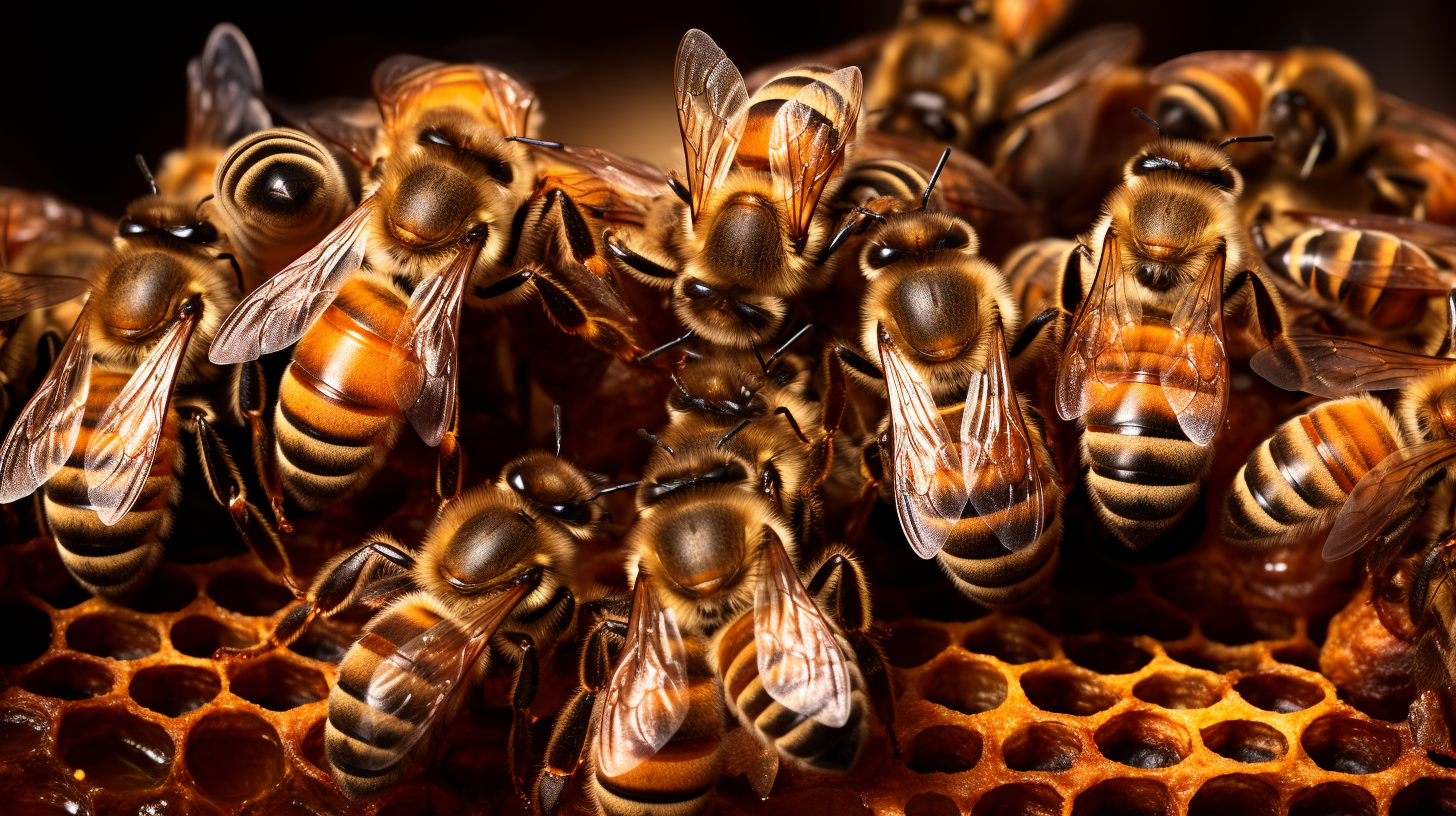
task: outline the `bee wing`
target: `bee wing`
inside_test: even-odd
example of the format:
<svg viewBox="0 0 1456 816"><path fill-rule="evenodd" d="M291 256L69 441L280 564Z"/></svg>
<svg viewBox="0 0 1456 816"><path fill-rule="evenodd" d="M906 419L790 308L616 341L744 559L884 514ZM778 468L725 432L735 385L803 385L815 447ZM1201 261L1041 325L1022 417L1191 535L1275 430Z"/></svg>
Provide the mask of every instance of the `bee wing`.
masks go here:
<svg viewBox="0 0 1456 816"><path fill-rule="evenodd" d="M694 218L700 213L708 197L727 175L746 126L748 107L748 94L740 72L710 37L700 30L694 29L685 34L677 51L675 87L680 128L683 142Z"/></svg>
<svg viewBox="0 0 1456 816"><path fill-rule="evenodd" d="M89 309L82 312L52 367L12 426L0 450L0 504L8 504L34 492L64 466L74 450L84 415L89 390L92 359L89 347Z"/></svg>
<svg viewBox="0 0 1456 816"><path fill-rule="evenodd" d="M1376 92L1383 117L1382 126L1423 133L1432 136L1449 144L1456 144L1456 121L1436 112L1384 92Z"/></svg>
<svg viewBox="0 0 1456 816"><path fill-rule="evenodd" d="M1444 370L1453 364L1449 359L1387 349L1347 338L1318 334L1284 336L1255 354L1250 361L1251 369L1271 383L1288 391L1302 391L1332 399L1370 391L1394 390L1405 387L1411 379L1433 371Z"/></svg>
<svg viewBox="0 0 1456 816"><path fill-rule="evenodd" d="M821 610L809 595L776 533L766 527L765 571L756 588L754 607L755 645L759 675L768 694L785 707L832 728L843 727L850 716L850 679L845 659Z"/></svg>
<svg viewBox="0 0 1456 816"><path fill-rule="evenodd" d="M372 195L318 244L245 297L225 319L210 347L209 358L214 364L223 365L252 361L263 355L281 350L297 342L327 308L345 281L361 264L364 256L373 203Z"/></svg>
<svg viewBox="0 0 1456 816"><path fill-rule="evenodd" d="M84 293L90 285L85 278L38 274L20 274L0 270L0 321L8 321L22 316L34 310L55 305L71 299Z"/></svg>
<svg viewBox="0 0 1456 816"><path fill-rule="evenodd" d="M615 670L606 690L597 733L596 767L609 777L621 776L655 755L680 728L688 713L689 695L685 648L674 614L663 606L649 586L645 573L640 573L634 593L633 607L627 635Z"/></svg>
<svg viewBox="0 0 1456 816"><path fill-rule="evenodd" d="M397 403L426 444L436 446L451 425L455 413L459 374L459 327L464 290L484 242L476 241L463 247L445 271L427 278L415 290L392 343L389 376Z"/></svg>
<svg viewBox="0 0 1456 816"><path fill-rule="evenodd" d="M478 104L481 110L492 117L505 135L527 136L530 110L536 97L527 86L505 73L489 66L478 64L448 64L412 55L397 55L382 61L373 74L373 86L386 130L398 122L402 113L418 105L462 105Z"/></svg>
<svg viewBox="0 0 1456 816"><path fill-rule="evenodd" d="M1160 379L1163 392L1177 416L1181 428L1191 441L1201 446L1208 445L1222 426L1228 404L1229 388L1228 358L1225 344L1222 291L1227 250L1221 245L1208 263L1196 284L1185 291L1170 320L1171 337Z"/></svg>
<svg viewBox="0 0 1456 816"><path fill-rule="evenodd" d="M248 40L237 27L229 23L215 25L210 33L202 54L188 62L188 124L186 142L188 149L209 147L223 149L249 134L272 127L272 119L261 98L262 79L256 58Z"/></svg>
<svg viewBox="0 0 1456 816"><path fill-rule="evenodd" d="M894 436L892 467L896 510L903 530L916 553L926 559L933 558L943 545L951 530L960 519L968 500L965 484L956 481L962 468L952 450L952 439L927 386L899 353L887 333L881 327L879 340L880 354L888 390Z"/></svg>
<svg viewBox="0 0 1456 816"><path fill-rule="evenodd" d="M1123 332L1137 325L1141 316L1140 302L1128 295L1130 277L1122 270L1118 237L1110 227L1106 233L1098 266L1090 291L1083 299L1074 315L1058 370L1056 393L1058 414L1065 420L1073 420L1082 416L1096 401L1102 388L1112 384L1102 376L1126 369L1129 361L1122 337Z"/></svg>
<svg viewBox="0 0 1456 816"><path fill-rule="evenodd" d="M1038 57L1019 74L1008 94L1004 117L1008 120L1016 118L1063 96L1074 88L1098 81L1114 68L1133 62L1141 50L1143 39L1140 29L1132 24L1114 23L1084 31Z"/></svg>
<svg viewBox="0 0 1456 816"><path fill-rule="evenodd" d="M600 149L571 144L565 144L559 149L530 146L534 152L550 162L560 162L604 181L610 189L623 191L637 196L650 197L662 193L667 180L666 174L658 167L629 157L625 157Z"/></svg>
<svg viewBox="0 0 1456 816"><path fill-rule="evenodd" d="M935 187L935 192L953 213L966 217L978 210L1004 213L1025 213L1028 209L1025 203L984 164L966 152L957 150L951 153ZM927 171L937 166L944 149L943 145L903 136L877 129L868 129L861 137L855 155L862 157L899 159L915 164Z"/></svg>
<svg viewBox="0 0 1456 816"><path fill-rule="evenodd" d="M776 197L787 204L790 229L796 239L803 240L824 188L843 166L847 150L856 137L863 80L858 68L849 67L802 87L793 98L779 107L770 130L768 154Z"/></svg>
<svg viewBox="0 0 1456 816"><path fill-rule="evenodd" d="M364 771L383 771L392 767L430 732L442 714L452 707L447 703L466 685L469 672L476 665L497 629L531 590L533 585L520 583L483 602L472 620L442 619L397 648L375 633L366 633L354 648L367 648L382 656L358 696L372 713L359 719L355 736L373 750L361 752L355 763Z"/></svg>
<svg viewBox="0 0 1456 816"><path fill-rule="evenodd" d="M1324 258L1318 265L1318 270L1349 283L1383 290L1408 292L1429 295L1441 295L1447 293L1456 283L1456 274L1427 263L1392 263L1364 259Z"/></svg>
<svg viewBox="0 0 1456 816"><path fill-rule="evenodd" d="M970 504L1008 550L1015 552L1034 544L1041 536L1045 517L1045 491L1033 441L1011 382L1008 354L1001 329L998 325L993 331L993 346L986 370L973 372L967 395L960 434L964 478Z"/></svg>
<svg viewBox="0 0 1456 816"><path fill-rule="evenodd" d="M1361 479L1345 502L1330 531L1323 549L1323 558L1328 561L1339 560L1357 551L1383 532L1402 506L1404 499L1418 488L1421 482L1456 459L1456 440L1445 439L1432 441L1401 449L1382 460Z"/></svg>
<svg viewBox="0 0 1456 816"><path fill-rule="evenodd" d="M170 327L100 418L89 439L84 461L89 502L104 524L114 525L130 510L141 493L150 474L166 421L174 384L188 345L196 319L195 314L183 317Z"/></svg>

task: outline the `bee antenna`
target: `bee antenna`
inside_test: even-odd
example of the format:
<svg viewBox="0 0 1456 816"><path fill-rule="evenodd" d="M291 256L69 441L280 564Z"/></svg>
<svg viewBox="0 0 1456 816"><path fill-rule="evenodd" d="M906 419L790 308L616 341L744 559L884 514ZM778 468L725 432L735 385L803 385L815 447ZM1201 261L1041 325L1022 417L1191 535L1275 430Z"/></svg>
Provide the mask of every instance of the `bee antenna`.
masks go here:
<svg viewBox="0 0 1456 816"><path fill-rule="evenodd" d="M516 136L507 136L504 140L517 142L552 149L564 149L564 144L559 142L535 139L526 137Z"/></svg>
<svg viewBox="0 0 1456 816"><path fill-rule="evenodd" d="M775 351L770 356L767 361L767 367L771 367L785 354L790 347L802 337L814 328L813 324L806 324Z"/></svg>
<svg viewBox="0 0 1456 816"><path fill-rule="evenodd" d="M922 196L920 209L925 209L928 205L932 192L951 154L952 149L947 147L942 154L931 176Z"/></svg>
<svg viewBox="0 0 1456 816"><path fill-rule="evenodd" d="M665 443L656 435L640 427L637 431L638 436L654 445L663 449L671 456L675 457L675 452L670 446Z"/></svg>
<svg viewBox="0 0 1456 816"><path fill-rule="evenodd" d="M638 357L637 359L639 363L644 363L665 352L694 338L696 333L691 330L682 336L666 343Z"/></svg>
<svg viewBox="0 0 1456 816"><path fill-rule="evenodd" d="M786 406L780 406L773 412L777 415L781 414L787 419L797 437L805 444L809 444L809 441L802 432L790 409Z"/></svg>
<svg viewBox="0 0 1456 816"><path fill-rule="evenodd" d="M618 491L637 487L641 484L640 480L612 486L602 489L595 496L600 496Z"/></svg>
<svg viewBox="0 0 1456 816"><path fill-rule="evenodd" d="M556 457L559 459L561 455L562 445L562 435L561 406L558 404L553 404L553 423L556 451Z"/></svg>
<svg viewBox="0 0 1456 816"><path fill-rule="evenodd" d="M135 159L137 165L150 188L152 194L155 195L159 193L157 183L144 158L141 154L136 154Z"/></svg>
<svg viewBox="0 0 1456 816"><path fill-rule="evenodd" d="M203 205L215 198L215 194L208 194L199 200L195 206L195 212L198 212Z"/></svg>
<svg viewBox="0 0 1456 816"><path fill-rule="evenodd" d="M1217 148L1222 149L1231 144L1238 143L1261 142L1269 142L1274 141L1274 135L1265 134L1267 135L1233 137L1218 143Z"/></svg>
<svg viewBox="0 0 1456 816"><path fill-rule="evenodd" d="M734 436L746 427L753 420L749 419L744 419L737 425L719 440L716 447L719 449Z"/></svg>
<svg viewBox="0 0 1456 816"><path fill-rule="evenodd" d="M758 363L760 366L762 372L766 377L769 376L769 369L768 364L762 356L757 347L755 345L752 350Z"/></svg>
<svg viewBox="0 0 1456 816"><path fill-rule="evenodd" d="M1159 136L1163 136L1164 132L1159 123L1146 114L1141 110L1135 107L1132 112L1138 117L1155 128Z"/></svg>

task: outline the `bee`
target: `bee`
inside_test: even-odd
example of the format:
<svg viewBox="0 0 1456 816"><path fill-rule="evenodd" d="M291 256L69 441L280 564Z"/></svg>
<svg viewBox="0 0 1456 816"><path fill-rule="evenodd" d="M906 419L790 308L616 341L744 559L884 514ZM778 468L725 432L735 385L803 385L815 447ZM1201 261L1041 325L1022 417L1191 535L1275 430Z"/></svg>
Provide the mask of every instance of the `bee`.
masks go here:
<svg viewBox="0 0 1456 816"><path fill-rule="evenodd" d="M1075 241L1058 238L1046 238L1021 245L1007 258L1004 269L1019 314L1035 315L1055 306L1058 298L1058 288L1063 268L1077 245Z"/></svg>
<svg viewBox="0 0 1456 816"><path fill-rule="evenodd" d="M383 121L377 138L349 148L373 167L361 204L323 240L244 299L220 330L209 355L217 363L246 361L299 343L283 380L276 415L277 457L285 490L307 509L316 509L360 489L379 470L407 420L429 445L439 445L454 424L458 384L460 310L464 300L510 302L523 296L530 281L553 322L603 350L632 361L639 355L634 319L621 303L598 243L602 223L640 223L639 206L662 185L657 171L593 150L526 138L534 95L514 79L487 66L443 64L396 56L375 71L374 88ZM337 142L344 137L315 120L309 125Z"/></svg>
<svg viewBox="0 0 1456 816"><path fill-rule="evenodd" d="M662 262L651 251L631 247L616 234L606 240L619 263L646 284L670 289L676 317L697 336L716 345L745 350L773 338L783 328L790 298L828 282L821 265L833 223L824 202L831 198L856 140L862 90L860 71L852 67L837 71L808 67L781 73L750 97L738 70L707 34L695 29L683 36L676 57L676 94L688 176L687 188L675 184L675 196L661 196L651 230L673 258Z"/></svg>
<svg viewBox="0 0 1456 816"><path fill-rule="evenodd" d="M1259 131L1273 133L1272 155L1306 179L1318 168L1345 168L1368 147L1380 115L1380 105L1372 79L1359 64L1340 52L1325 48L1296 47L1284 52L1214 51L1186 55L1162 64L1150 73L1148 81L1160 87L1153 100L1153 114L1169 134L1218 142L1234 134Z"/></svg>
<svg viewBox="0 0 1456 816"><path fill-rule="evenodd" d="M1391 215L1287 211L1280 214L1303 227L1277 244L1270 247L1265 228L1275 217L1265 208L1249 231L1281 289L1293 300L1321 313L1344 334L1379 344L1408 343L1421 352L1434 352L1445 337L1442 298L1456 282L1456 229Z"/></svg>
<svg viewBox="0 0 1456 816"><path fill-rule="evenodd" d="M1412 736L1419 747L1449 755L1456 754L1456 741L1452 737L1456 726L1456 702L1452 696L1451 681L1456 672L1456 656L1452 647L1452 633L1456 631L1456 598L1453 594L1452 572L1456 565L1452 560L1452 551L1456 544L1456 536L1446 530L1418 554L1407 598L1408 611L1413 630L1405 639L1415 642L1415 653L1413 671L1417 695L1409 710L1409 719Z"/></svg>
<svg viewBox="0 0 1456 816"><path fill-rule="evenodd" d="M308 592L287 611L264 643L248 650L222 650L218 656L245 660L293 643L316 618L332 616L361 603L381 608L340 662L338 682L330 692L324 747L336 781L349 797L357 800L404 778L421 761L430 734L454 717L467 687L474 687L502 662L514 663L512 690L513 719L508 754L513 783L524 792L529 759L530 705L535 694L540 650L555 644L572 619L576 601L570 588L576 574L578 542L594 537L607 516L598 499L606 481L547 451L536 450L507 463L495 481L466 490L445 504L414 552L381 532L327 563Z"/></svg>
<svg viewBox="0 0 1456 816"><path fill-rule="evenodd" d="M1456 123L1444 116L1387 94L1381 94L1381 119L1372 136L1370 151L1359 162L1376 198L1371 207L1401 214L1414 219L1456 226Z"/></svg>
<svg viewBox="0 0 1456 816"><path fill-rule="evenodd" d="M1170 529L1194 503L1227 408L1229 381L1224 302L1249 288L1257 324L1267 343L1283 334L1282 305L1257 273L1234 208L1243 180L1220 146L1162 137L1129 159L1123 184L1108 195L1103 215L1064 269L1060 290L1061 308L1072 315L1057 369L1055 400L1061 419L1079 421L1088 490L1103 522L1128 546L1138 550Z"/></svg>
<svg viewBox="0 0 1456 816"><path fill-rule="evenodd" d="M965 222L942 213L918 210L889 216L870 236L861 254L862 269L869 282L862 313L862 347L878 350L878 368L851 349L840 350L852 370L886 390L890 404L881 439L881 460L889 463L892 500L908 541L921 558L935 558L960 592L985 603L1004 604L1025 598L1048 581L1056 563L1062 496L1052 459L1040 429L1025 420L1028 407L1012 386L1005 326L1018 326L1018 310L1000 270L978 255L978 237ZM1030 325L1016 345L1019 357L1048 322L1045 316ZM951 436L946 422L960 425L959 443Z"/></svg>

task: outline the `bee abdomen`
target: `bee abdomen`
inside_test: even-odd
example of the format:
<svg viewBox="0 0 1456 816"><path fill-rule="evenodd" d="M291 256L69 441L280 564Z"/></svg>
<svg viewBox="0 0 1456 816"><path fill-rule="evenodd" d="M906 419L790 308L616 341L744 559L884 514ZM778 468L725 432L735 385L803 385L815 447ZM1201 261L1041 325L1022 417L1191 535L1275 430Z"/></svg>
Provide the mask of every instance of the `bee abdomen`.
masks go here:
<svg viewBox="0 0 1456 816"><path fill-rule="evenodd" d="M349 796L356 799L382 789L400 775L412 744L410 738L429 713L430 704L441 691L422 679L412 678L393 684L387 703L394 709L389 714L366 701L371 678L379 664L417 636L444 619L418 595L401 600L370 623L364 635L348 650L339 666L338 681L330 692L324 746L336 780Z"/></svg>
<svg viewBox="0 0 1456 816"><path fill-rule="evenodd" d="M837 637L851 680L850 715L844 726L833 728L789 709L768 694L758 673L753 617L751 613L741 617L722 632L716 645L718 664L722 669L724 695L730 708L744 725L756 730L774 744L781 757L816 771L828 773L847 773L857 761L869 735L869 704L863 681L850 646Z"/></svg>
<svg viewBox="0 0 1456 816"><path fill-rule="evenodd" d="M275 415L278 461L284 487L303 506L312 509L327 505L362 487L380 470L396 442L404 421L390 385L390 348L406 306L395 291L368 280L348 282L318 322L301 339L279 387L279 398Z"/></svg>
<svg viewBox="0 0 1456 816"><path fill-rule="evenodd" d="M895 159L872 159L856 163L846 172L838 194L844 200L859 203L877 198L892 197L908 203L917 202L923 197L929 179L922 170L911 163Z"/></svg>
<svg viewBox="0 0 1456 816"><path fill-rule="evenodd" d="M129 376L117 372L101 371L93 372L82 429L69 462L46 483L43 493L45 517L52 528L63 563L87 592L112 599L123 599L136 589L163 555L163 540L170 528L174 506L181 495L176 473L181 464L175 415L167 415L151 471L133 508L114 525L105 525L90 504L84 470L86 451L96 423L126 383Z"/></svg>
<svg viewBox="0 0 1456 816"><path fill-rule="evenodd" d="M599 773L592 774L592 791L602 811L609 816L635 816L646 812L662 816L695 816L706 811L712 802L726 759L722 736L724 727L722 687L717 678L689 674L689 712L678 732L652 757L619 777L606 777Z"/></svg>
<svg viewBox="0 0 1456 816"><path fill-rule="evenodd" d="M1424 250L1389 233L1346 229L1316 229L1303 232L1290 239L1282 259L1286 267L1306 287L1325 302L1339 306L1352 316L1365 321L1379 331L1393 331L1409 328L1427 312L1429 298L1421 293L1385 288L1384 284L1393 268L1399 266L1436 267L1435 263ZM1366 264L1372 270L1370 284L1354 283L1337 273L1357 263Z"/></svg>
<svg viewBox="0 0 1456 816"><path fill-rule="evenodd" d="M1011 285L1011 291L1024 318L1031 318L1054 303L1061 272L1066 263L1068 253L1076 246L1076 242L1059 238L1045 238L1025 244L1015 250L1008 259L1004 267L1005 274Z"/></svg>
<svg viewBox="0 0 1456 816"><path fill-rule="evenodd" d="M1399 448L1400 428L1387 410L1372 398L1363 396L1324 403L1278 427L1272 436L1257 447L1235 477L1226 496L1223 535L1232 542L1259 548L1295 542L1328 528L1359 480L1375 465Z"/></svg>

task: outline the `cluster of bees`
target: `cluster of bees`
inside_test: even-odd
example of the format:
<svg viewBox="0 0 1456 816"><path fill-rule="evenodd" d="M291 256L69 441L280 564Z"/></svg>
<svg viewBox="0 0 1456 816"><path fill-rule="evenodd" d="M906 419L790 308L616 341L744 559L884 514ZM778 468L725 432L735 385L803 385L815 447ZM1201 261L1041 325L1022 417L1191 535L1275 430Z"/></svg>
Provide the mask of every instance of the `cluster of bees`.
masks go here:
<svg viewBox="0 0 1456 816"><path fill-rule="evenodd" d="M248 545L298 593L267 642L225 657L245 661L296 640L314 620L363 604L380 610L344 658L329 699L326 751L339 787L357 799L409 775L467 690L491 672L511 672L510 773L518 794L554 814L577 778L601 813L704 812L726 767L728 718L755 761L749 780L767 795L780 761L832 775L853 767L876 721L894 745L894 700L855 543L877 501L893 505L911 556L935 560L962 594L990 607L1021 603L1049 582L1062 541L1061 506L1080 481L1105 527L1133 551L1171 534L1199 497L1243 361L1274 385L1323 397L1256 447L1230 489L1221 523L1229 547L1317 545L1333 560L1358 552L1383 624L1419 649L1421 693L1410 718L1417 744L1453 754L1450 634L1456 624L1450 466L1456 459L1456 123L1377 91L1363 69L1336 51L1208 52L1138 68L1139 32L1128 25L1098 27L1042 52L1066 2L918 1L892 30L746 79L705 32L685 34L674 73L685 173L539 137L531 89L496 68L394 57L376 69L373 101L293 104L265 97L253 52L237 28L219 25L189 70L189 133L117 224L43 194L6 191L8 269L0 277L5 393L15 401L0 457L0 504L30 497L70 573L91 594L122 601L161 560L189 459ZM475 487L461 448L461 350L486 312L510 317L524 356L555 354L566 334L580 366L612 364L666 390L666 424L639 432L652 446L637 481L614 485L563 457L559 408L555 450L531 451ZM378 534L330 559L307 588L292 581L288 515L326 510L363 490L409 432L438 450L438 515L415 547ZM604 533L606 493L635 490L635 512L620 543L629 591L577 601L577 548ZM528 742L541 656L573 632L581 633L579 683L539 753ZM253 472L245 475L218 428L247 428ZM1398 391L1394 411L1370 392ZM260 360L287 360L278 378Z"/></svg>

